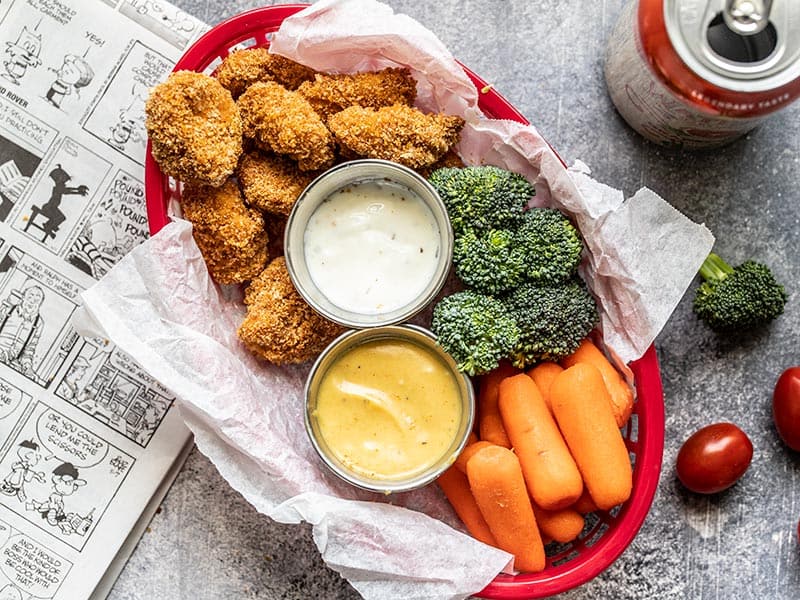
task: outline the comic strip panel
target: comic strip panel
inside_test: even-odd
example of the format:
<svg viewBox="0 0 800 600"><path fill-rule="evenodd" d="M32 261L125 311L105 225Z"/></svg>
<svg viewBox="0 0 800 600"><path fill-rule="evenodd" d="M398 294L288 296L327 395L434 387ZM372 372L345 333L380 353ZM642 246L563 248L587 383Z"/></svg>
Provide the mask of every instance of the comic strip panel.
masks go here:
<svg viewBox="0 0 800 600"><path fill-rule="evenodd" d="M27 104L40 103L50 114L77 117L83 114L112 67L127 40L110 37L103 28L102 11L107 9L101 4L87 1L69 3L47 0L27 0L11 4L0 43L0 52L5 53L0 66L0 78ZM62 43L65 26L83 34L74 36L73 43L66 45ZM8 2L0 2L1 7Z"/></svg>
<svg viewBox="0 0 800 600"><path fill-rule="evenodd" d="M2 368L12 369L45 388L49 387L58 370L75 344L78 337L67 323L79 303L80 287L17 248L12 246L0 257L0 363Z"/></svg>
<svg viewBox="0 0 800 600"><path fill-rule="evenodd" d="M57 131L22 108L2 97L9 92L2 84L0 79L0 221L6 221L13 208L17 205L28 188L32 178L43 157L57 136Z"/></svg>
<svg viewBox="0 0 800 600"><path fill-rule="evenodd" d="M86 209L90 200L111 168L111 163L86 148L70 138L64 138L54 154L48 166L41 171L30 192L23 202L23 207L14 221L13 226L49 250L58 254L63 250L70 233Z"/></svg>
<svg viewBox="0 0 800 600"><path fill-rule="evenodd" d="M173 62L136 40L128 49L106 88L102 91L84 123L84 129L100 140L139 164L144 164L146 140L144 105L149 89L166 78L173 66Z"/></svg>
<svg viewBox="0 0 800 600"><path fill-rule="evenodd" d="M67 262L97 280L104 275L125 255L148 237L148 231L143 182L120 169L115 175L107 187L103 190L100 200L90 207L90 211L83 217L76 230L77 235L70 243L64 257Z"/></svg>
<svg viewBox="0 0 800 600"><path fill-rule="evenodd" d="M193 38L200 33L201 23L183 11L163 0L123 0L119 8L120 12L154 33L169 43L180 49L184 49Z"/></svg>
<svg viewBox="0 0 800 600"><path fill-rule="evenodd" d="M28 419L19 431L8 451L0 462L0 502L10 510L37 527L75 549L81 551L133 465L135 459L64 415L38 401Z"/></svg>
<svg viewBox="0 0 800 600"><path fill-rule="evenodd" d="M78 353L69 363L69 367L56 388L55 394L142 447L146 447L173 402L174 398L165 388L152 379L127 355L104 340L86 340L82 338L83 344Z"/></svg>
<svg viewBox="0 0 800 600"><path fill-rule="evenodd" d="M15 530L7 523L0 521L0 555L3 559L0 563L0 600L26 600L30 598L43 599L53 598L73 566L71 562L24 534ZM18 475L23 478L32 472L25 470L25 460L21 459L16 465ZM32 450L29 449L22 453L23 457Z"/></svg>

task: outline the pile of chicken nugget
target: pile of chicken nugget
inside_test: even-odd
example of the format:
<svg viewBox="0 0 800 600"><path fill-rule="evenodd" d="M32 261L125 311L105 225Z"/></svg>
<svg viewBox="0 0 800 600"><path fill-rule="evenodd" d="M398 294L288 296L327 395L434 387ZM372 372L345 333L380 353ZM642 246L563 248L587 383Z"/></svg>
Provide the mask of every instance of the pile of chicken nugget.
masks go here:
<svg viewBox="0 0 800 600"><path fill-rule="evenodd" d="M415 108L416 82L407 69L397 68L354 74L323 74L262 48L235 51L227 56L211 76L191 71L178 71L152 89L146 104L146 124L152 155L163 173L183 183L180 203L183 217L193 224L193 235L213 280L220 284L245 284L246 315L237 335L253 354L275 364L303 363L316 357L343 329L315 312L294 289L283 258L282 239L287 217L301 192L318 174L340 162L360 158L376 158L397 162L426 175L435 168L463 164L453 150L465 121L457 116L425 113Z"/></svg>

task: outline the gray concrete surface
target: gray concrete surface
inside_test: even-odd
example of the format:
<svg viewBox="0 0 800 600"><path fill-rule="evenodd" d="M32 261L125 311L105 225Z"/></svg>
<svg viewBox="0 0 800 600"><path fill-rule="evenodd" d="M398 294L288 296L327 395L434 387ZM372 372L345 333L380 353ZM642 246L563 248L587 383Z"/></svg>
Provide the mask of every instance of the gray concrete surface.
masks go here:
<svg viewBox="0 0 800 600"><path fill-rule="evenodd" d="M706 223L717 236L716 250L736 263L751 257L770 264L791 295L785 314L770 327L749 336L719 337L700 325L692 314L690 294L686 295L656 342L662 372L667 420L662 476L652 510L632 545L611 568L585 586L559 596L564 600L615 599L793 599L800 596L800 552L795 531L800 511L800 457L780 444L771 421L770 400L773 385L782 369L800 362L797 340L800 329L800 224L800 103L779 115L743 139L722 150L694 154L665 150L645 142L623 124L607 98L602 77L602 55L606 39L624 0L440 0L434 1L388 0L393 7L418 19L434 31L461 61L488 80L539 128L568 163L579 158L591 166L596 177L631 194L642 185L652 188L695 221ZM306 528L277 525L260 515L228 487L205 458L194 451L112 591L110 600L305 599L352 599L358 596L346 582L323 565ZM746 476L731 490L710 498L686 493L675 480L674 461L682 440L702 425L724 420L738 423L751 437L756 452ZM261 3L253 1L178 0L180 7L210 23Z"/></svg>

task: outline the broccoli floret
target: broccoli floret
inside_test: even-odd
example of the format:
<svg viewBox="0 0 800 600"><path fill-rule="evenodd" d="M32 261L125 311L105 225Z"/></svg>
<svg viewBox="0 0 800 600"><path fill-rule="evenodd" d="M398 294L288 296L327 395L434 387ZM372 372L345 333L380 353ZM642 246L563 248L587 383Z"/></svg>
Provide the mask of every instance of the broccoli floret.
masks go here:
<svg viewBox="0 0 800 600"><path fill-rule="evenodd" d="M693 304L694 312L710 327L716 331L726 331L748 328L768 323L783 312L787 297L784 287L777 282L771 271L766 265L749 260L736 267L732 267L716 254L711 253L704 262L699 272L704 281L697 289Z"/></svg>
<svg viewBox="0 0 800 600"><path fill-rule="evenodd" d="M524 254L521 248L515 244L515 235L509 230L491 230L481 233L469 230L455 238L453 257L456 274L465 285L490 294L495 294L508 290L521 282L525 267Z"/></svg>
<svg viewBox="0 0 800 600"><path fill-rule="evenodd" d="M520 368L540 361L560 359L574 352L582 341L595 326L599 319L596 303L583 281L576 276L565 282L557 284L541 285L530 282L525 282L502 299L521 330L519 339L510 356L513 364Z"/></svg>
<svg viewBox="0 0 800 600"><path fill-rule="evenodd" d="M579 233L566 216L556 209L534 208L525 212L523 221L516 233L516 243L524 253L526 267L525 274L527 279L540 283L556 283L567 279L576 273L578 267L583 246Z"/></svg>
<svg viewBox="0 0 800 600"><path fill-rule="evenodd" d="M523 176L498 167L484 165L478 166L440 168L431 173L429 180L442 199L447 209L454 231L460 233L470 229L481 231L492 229L515 229L521 222L524 210L529 200L535 193L535 189Z"/></svg>
<svg viewBox="0 0 800 600"><path fill-rule="evenodd" d="M498 366L500 360L506 356L517 343L519 335L519 329L502 302L493 297L469 290L464 290L441 299L434 308L431 328L440 346L454 358L459 370L470 375L477 375L490 371Z"/></svg>

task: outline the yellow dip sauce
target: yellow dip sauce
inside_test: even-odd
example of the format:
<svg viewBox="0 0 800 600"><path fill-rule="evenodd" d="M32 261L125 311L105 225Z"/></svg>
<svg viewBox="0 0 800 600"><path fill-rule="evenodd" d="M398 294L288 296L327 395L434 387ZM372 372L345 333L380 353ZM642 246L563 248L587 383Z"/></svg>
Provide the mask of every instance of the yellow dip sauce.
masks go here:
<svg viewBox="0 0 800 600"><path fill-rule="evenodd" d="M388 481L409 478L436 464L451 447L458 432L463 410L458 385L451 371L433 352L409 341L397 339L381 339L367 342L349 349L328 368L320 381L316 406L310 415L316 420L322 443L337 460L349 470L364 478Z"/></svg>

